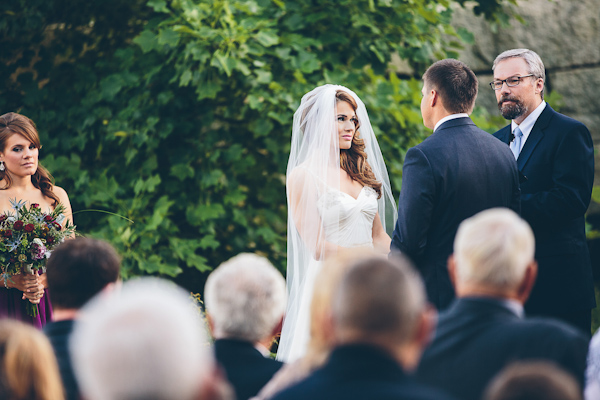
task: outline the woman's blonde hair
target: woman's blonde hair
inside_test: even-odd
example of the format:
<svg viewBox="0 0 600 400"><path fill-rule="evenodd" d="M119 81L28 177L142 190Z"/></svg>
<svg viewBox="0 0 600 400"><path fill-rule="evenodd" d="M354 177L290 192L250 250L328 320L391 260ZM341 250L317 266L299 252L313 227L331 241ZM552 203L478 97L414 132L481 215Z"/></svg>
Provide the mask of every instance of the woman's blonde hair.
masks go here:
<svg viewBox="0 0 600 400"><path fill-rule="evenodd" d="M17 321L5 319L0 322L0 384L4 386L3 390L8 396L8 400L63 400L64 396L57 361L50 343L43 333L32 327Z"/></svg>

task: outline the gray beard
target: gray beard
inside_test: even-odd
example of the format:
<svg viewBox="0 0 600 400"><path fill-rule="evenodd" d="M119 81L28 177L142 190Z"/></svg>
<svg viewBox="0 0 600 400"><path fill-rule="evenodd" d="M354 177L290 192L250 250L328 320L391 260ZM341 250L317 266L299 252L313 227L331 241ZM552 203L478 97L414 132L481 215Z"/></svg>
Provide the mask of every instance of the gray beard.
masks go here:
<svg viewBox="0 0 600 400"><path fill-rule="evenodd" d="M508 120L512 120L524 114L527 110L523 103L517 100L515 103L511 103L507 105L502 106L500 101L498 106L501 113L504 118Z"/></svg>

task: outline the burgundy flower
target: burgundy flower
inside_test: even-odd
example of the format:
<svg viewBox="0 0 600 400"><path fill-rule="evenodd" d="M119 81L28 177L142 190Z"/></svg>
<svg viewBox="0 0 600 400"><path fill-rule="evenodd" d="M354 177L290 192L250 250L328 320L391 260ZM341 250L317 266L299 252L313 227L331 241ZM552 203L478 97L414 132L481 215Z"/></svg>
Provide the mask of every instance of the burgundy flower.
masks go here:
<svg viewBox="0 0 600 400"><path fill-rule="evenodd" d="M61 230L62 226L58 223L57 222L53 222L53 224L56 230Z"/></svg>
<svg viewBox="0 0 600 400"><path fill-rule="evenodd" d="M54 238L50 236L51 237L47 237L46 240L46 241L48 244L52 244L54 242Z"/></svg>
<svg viewBox="0 0 600 400"><path fill-rule="evenodd" d="M3 232L3 236L8 238L12 236L12 231L10 230L6 230L4 231Z"/></svg>
<svg viewBox="0 0 600 400"><path fill-rule="evenodd" d="M51 215L47 215L44 217L44 221L49 222L53 221L53 219Z"/></svg>
<svg viewBox="0 0 600 400"><path fill-rule="evenodd" d="M3 214L1 215L0 216L0 222L4 222L7 218L7 215Z"/></svg>
<svg viewBox="0 0 600 400"><path fill-rule="evenodd" d="M35 203L31 204L31 209L36 209L40 207L38 203Z"/></svg>
<svg viewBox="0 0 600 400"><path fill-rule="evenodd" d="M18 231L22 229L24 225L23 221L19 220L18 220L14 222L13 229L17 231Z"/></svg>
<svg viewBox="0 0 600 400"><path fill-rule="evenodd" d="M24 230L27 232L33 232L34 228L35 230L35 225L33 224L27 224L24 226Z"/></svg>

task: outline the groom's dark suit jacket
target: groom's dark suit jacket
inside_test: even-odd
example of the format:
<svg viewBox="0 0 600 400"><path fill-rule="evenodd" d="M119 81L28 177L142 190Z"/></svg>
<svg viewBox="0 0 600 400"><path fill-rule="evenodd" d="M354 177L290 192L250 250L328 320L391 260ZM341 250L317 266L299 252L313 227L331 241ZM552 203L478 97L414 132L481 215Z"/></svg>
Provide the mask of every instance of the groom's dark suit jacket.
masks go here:
<svg viewBox="0 0 600 400"><path fill-rule="evenodd" d="M558 113L547 104L536 122L517 160L519 170L526 178L521 184L521 215L532 227L536 241L536 258L539 267L537 281L526 307L527 312L542 313L546 311L563 311L594 308L595 302L591 264L586 241L584 216L590 201L594 175L593 143L588 130L582 123ZM510 141L511 126L509 125L493 134L506 144Z"/></svg>
<svg viewBox="0 0 600 400"><path fill-rule="evenodd" d="M588 340L576 329L557 320L542 318L525 319L520 317L504 303L493 299L472 297L457 299L447 311L440 313L434 339L423 355L417 371L417 378L421 383L437 387L458 398L465 400L479 400L489 381L509 363L521 360L541 360L553 362L575 376L579 384L583 383L588 345Z"/></svg>
<svg viewBox="0 0 600 400"><path fill-rule="evenodd" d="M520 209L519 175L514 157L509 148L491 135L476 127L470 118L459 118L444 122L431 136L418 145L408 150L404 161L402 186L398 206L398 218L392 240L392 251L399 250L412 259L424 279L429 300L440 310L446 308L454 297L454 291L447 272L447 260L453 249L453 243L459 224L464 220L483 210L495 207L507 207L519 213Z"/></svg>

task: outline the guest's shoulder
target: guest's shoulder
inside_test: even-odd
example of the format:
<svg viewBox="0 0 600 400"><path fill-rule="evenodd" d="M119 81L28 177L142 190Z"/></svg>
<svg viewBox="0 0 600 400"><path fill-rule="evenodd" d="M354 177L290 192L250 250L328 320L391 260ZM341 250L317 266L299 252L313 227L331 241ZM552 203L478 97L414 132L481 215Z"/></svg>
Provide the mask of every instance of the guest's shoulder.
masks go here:
<svg viewBox="0 0 600 400"><path fill-rule="evenodd" d="M574 327L561 321L549 318L539 317L534 317L521 320L514 327L518 329L530 333L530 336L537 337L539 341L546 342L553 341L557 343L562 343L566 346L572 344L587 347L588 341L585 335L581 331Z"/></svg>
<svg viewBox="0 0 600 400"><path fill-rule="evenodd" d="M455 398L444 392L436 388L428 386L418 383L413 383L413 385L405 390L402 397L409 398L416 400L455 400Z"/></svg>

